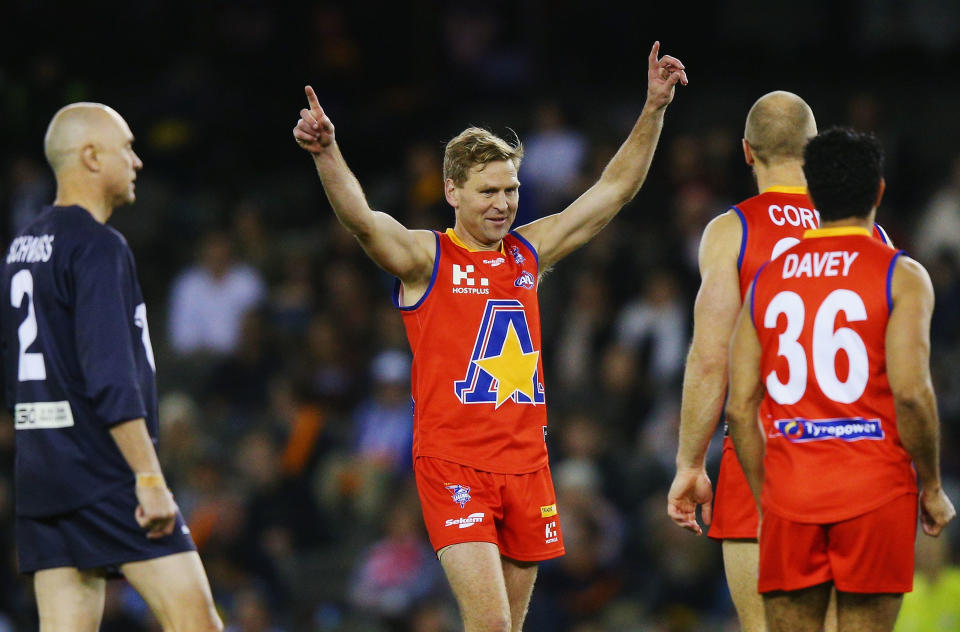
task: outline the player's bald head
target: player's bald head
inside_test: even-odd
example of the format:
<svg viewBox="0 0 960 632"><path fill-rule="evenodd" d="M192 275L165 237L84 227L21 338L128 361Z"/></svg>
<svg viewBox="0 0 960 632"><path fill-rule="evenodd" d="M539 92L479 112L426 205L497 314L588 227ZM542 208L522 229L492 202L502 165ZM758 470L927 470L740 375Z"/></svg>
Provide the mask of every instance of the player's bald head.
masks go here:
<svg viewBox="0 0 960 632"><path fill-rule="evenodd" d="M749 143L756 159L765 164L779 160L802 160L804 148L808 140L817 134L816 122L812 111L808 104L796 94L784 91L774 91L760 97L752 106L747 116L744 137Z"/></svg>
<svg viewBox="0 0 960 632"><path fill-rule="evenodd" d="M121 116L114 110L108 106L96 103L80 102L62 107L53 117L47 129L44 142L44 148L46 159L56 174L69 162L69 157L84 146L106 142L129 135L129 128Z"/></svg>

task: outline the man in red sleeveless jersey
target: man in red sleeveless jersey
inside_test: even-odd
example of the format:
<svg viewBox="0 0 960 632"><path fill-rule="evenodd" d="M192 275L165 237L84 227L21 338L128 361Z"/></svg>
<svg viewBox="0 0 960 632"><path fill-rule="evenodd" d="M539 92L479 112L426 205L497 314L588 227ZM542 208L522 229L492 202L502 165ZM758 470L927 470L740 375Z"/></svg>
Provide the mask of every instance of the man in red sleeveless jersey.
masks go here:
<svg viewBox="0 0 960 632"><path fill-rule="evenodd" d="M801 239L804 231L819 226L817 213L806 192L806 183L802 170L802 150L808 139L818 133L812 109L797 95L776 90L755 101L748 114L742 143L746 163L752 167L760 194L741 202L716 218L705 228L700 247L701 286L695 302L693 339L685 367L676 476L668 494L668 514L678 524L699 534L703 532L696 518L696 505L702 505L702 521L710 526L709 537L722 540L725 574L743 631L764 632L763 604L757 590L757 515L749 487L736 460L730 439L726 436L715 498L705 467L706 451L720 418L727 387L727 349L744 293L761 265Z"/></svg>
<svg viewBox="0 0 960 632"><path fill-rule="evenodd" d="M912 589L913 551L917 517L917 479L923 531L935 537L954 516L955 510L941 487L939 460L939 424L929 370L929 328L933 305L933 290L927 272L916 262L872 237L874 215L884 190L881 147L874 136L836 128L813 138L804 151L804 174L821 215L821 228L804 232L802 241L759 270L736 324L730 352L730 389L727 415L736 452L762 515L758 591L763 595L768 627L773 631L821 631L831 588L836 588L839 631L892 631L903 594Z"/></svg>
<svg viewBox="0 0 960 632"><path fill-rule="evenodd" d="M466 632L521 630L540 561L564 554L560 517L547 463L545 393L542 366L537 286L543 272L594 236L637 193L645 178L658 141L666 107L671 102L677 82L687 84L683 64L671 56L658 57L659 43L655 43L648 58L647 97L642 113L628 137L595 184L565 210L511 230L517 211L521 146L508 143L485 130L470 127L448 143L444 160L445 196L455 213L455 226L445 232L409 230L387 214L370 210L359 184L344 161L334 137L334 127L309 86L305 88L309 103L293 131L297 143L311 154L335 215L379 266L398 278L394 300L401 310L413 352L412 383L414 406L414 470L428 533L456 597Z"/></svg>

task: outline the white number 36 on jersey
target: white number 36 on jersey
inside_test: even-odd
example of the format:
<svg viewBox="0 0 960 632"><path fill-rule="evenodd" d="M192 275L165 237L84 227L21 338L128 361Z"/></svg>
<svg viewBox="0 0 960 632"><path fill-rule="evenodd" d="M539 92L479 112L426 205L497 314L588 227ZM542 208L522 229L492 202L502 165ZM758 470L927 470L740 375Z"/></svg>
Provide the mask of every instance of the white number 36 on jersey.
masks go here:
<svg viewBox="0 0 960 632"><path fill-rule="evenodd" d="M837 289L830 293L820 305L815 316L812 337L813 368L816 381L824 395L836 402L848 404L858 400L865 391L869 375L868 354L862 338L850 327L833 328L837 314L843 312L848 322L864 321L867 317L866 308L861 297L849 289ZM804 326L805 316L804 302L796 292L784 291L777 294L769 303L764 315L763 326L768 329L776 329L779 314L786 315L787 323L785 331L779 335L778 354L787 360L789 375L786 383L780 381L775 370L766 375L765 385L770 396L778 403L788 405L798 402L806 392L808 367L805 349L798 341ZM836 356L842 350L847 354L849 369L847 379L841 382L836 372Z"/></svg>

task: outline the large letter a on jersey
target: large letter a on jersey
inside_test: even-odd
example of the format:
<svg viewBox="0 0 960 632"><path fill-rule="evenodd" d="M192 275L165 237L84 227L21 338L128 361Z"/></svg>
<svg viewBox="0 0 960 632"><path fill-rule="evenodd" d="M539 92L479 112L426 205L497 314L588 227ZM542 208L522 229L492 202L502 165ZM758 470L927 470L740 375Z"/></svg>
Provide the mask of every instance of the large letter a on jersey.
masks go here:
<svg viewBox="0 0 960 632"><path fill-rule="evenodd" d="M491 300L487 302L471 358L464 380L455 382L455 392L460 401L466 404L481 403L493 403L498 408L509 399L519 404L544 404L544 390L539 378L538 366L539 350L534 349L523 305L517 300Z"/></svg>

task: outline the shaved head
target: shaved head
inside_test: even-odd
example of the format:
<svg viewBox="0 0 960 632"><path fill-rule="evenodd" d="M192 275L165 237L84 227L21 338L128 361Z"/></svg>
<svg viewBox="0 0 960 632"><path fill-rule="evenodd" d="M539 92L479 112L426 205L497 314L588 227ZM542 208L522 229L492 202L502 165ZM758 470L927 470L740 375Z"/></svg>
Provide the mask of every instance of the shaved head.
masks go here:
<svg viewBox="0 0 960 632"><path fill-rule="evenodd" d="M137 173L144 165L133 149L134 136L124 119L113 109L103 104L80 102L65 106L56 113L49 124L44 141L45 154L57 180L57 205L77 205L86 208L98 221L105 222L117 206L133 203L136 199L135 184Z"/></svg>
<svg viewBox="0 0 960 632"><path fill-rule="evenodd" d="M748 113L744 135L756 159L765 165L780 160L802 160L804 148L808 140L817 134L816 122L812 110L804 100L795 94L784 91L774 91L763 96L756 101Z"/></svg>
<svg viewBox="0 0 960 632"><path fill-rule="evenodd" d="M81 102L68 105L60 109L54 116L49 125L45 136L44 147L46 159L55 173L59 173L69 162L70 156L87 145L98 145L104 142L125 137L130 135L129 127L120 115L108 106L96 103Z"/></svg>

